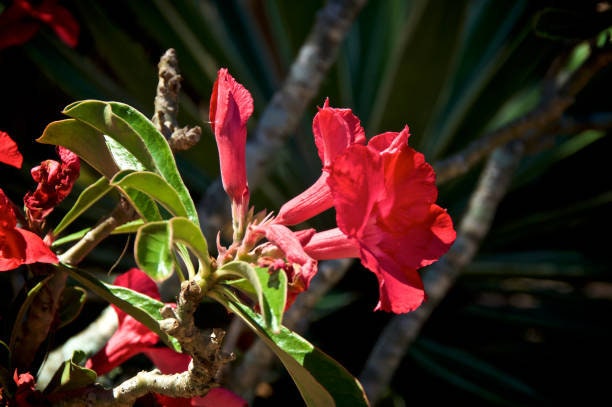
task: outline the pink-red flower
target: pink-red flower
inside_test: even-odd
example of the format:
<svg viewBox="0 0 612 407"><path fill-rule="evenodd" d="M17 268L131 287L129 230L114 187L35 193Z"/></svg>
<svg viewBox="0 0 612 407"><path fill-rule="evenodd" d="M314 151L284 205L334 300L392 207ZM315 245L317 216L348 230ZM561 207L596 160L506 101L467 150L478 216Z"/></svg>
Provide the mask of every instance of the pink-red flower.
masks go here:
<svg viewBox="0 0 612 407"><path fill-rule="evenodd" d="M24 264L30 264L39 262L56 264L58 260L56 256L37 234L18 227L13 204L0 188L0 271L6 271L14 269Z"/></svg>
<svg viewBox="0 0 612 407"><path fill-rule="evenodd" d="M400 132L388 132L375 136L366 144L353 135L361 135L358 125L341 126L342 120L336 110L329 107L327 102L315 117L313 129L318 150L323 163L324 184L320 182L286 204L281 208L277 222L291 224L303 221L329 208L330 200L336 211L337 228L315 234L304 246L305 253L318 260L345 257L359 257L363 265L376 274L379 284L380 300L375 309L401 313L414 310L424 301L425 295L418 269L434 262L449 249L456 236L451 219L447 212L436 204L437 192L434 169L425 161L424 156L408 146L409 131L407 127Z"/></svg>
<svg viewBox="0 0 612 407"><path fill-rule="evenodd" d="M0 162L4 163L17 168L21 168L23 162L23 158L20 152L19 152L17 144L12 139L6 132L0 130Z"/></svg>
<svg viewBox="0 0 612 407"><path fill-rule="evenodd" d="M253 99L248 90L231 76L226 69L222 68L218 72L217 78L214 83L210 102L209 117L218 148L222 182L226 192L232 200L232 205L234 221L241 226L248 211L249 193L246 171L246 145L247 129L246 124L253 111Z"/></svg>
<svg viewBox="0 0 612 407"><path fill-rule="evenodd" d="M13 46L25 43L31 39L40 28L42 23L48 25L64 43L71 47L75 47L77 43L80 29L79 25L72 15L65 7L58 5L56 0L45 0L34 2L26 0L14 0L0 15L0 50Z"/></svg>
<svg viewBox="0 0 612 407"><path fill-rule="evenodd" d="M345 152L348 147L354 144L364 145L366 141L365 134L358 117L354 115L350 109L328 107L330 100L326 99L323 106L314 117L312 127L315 143L317 147L319 156L323 164L322 173L318 179L311 187L282 206L276 218L276 223L287 225L295 225L311 218L333 206L333 201L327 181L332 165L336 158Z"/></svg>
<svg viewBox="0 0 612 407"><path fill-rule="evenodd" d="M39 166L35 167L31 170L32 177L38 184L35 192L28 192L24 198L24 203L27 210L27 214L31 222L37 223L41 223L53 210L71 191L80 173L80 161L77 155L60 145L57 149L61 162L53 160L45 160Z"/></svg>
<svg viewBox="0 0 612 407"><path fill-rule="evenodd" d="M107 373L130 359L134 356L141 353L145 354L163 374L172 374L186 371L191 360L190 355L178 353L160 344L158 335L151 331L147 327L125 312L113 305L118 317L118 327L116 331L102 349L86 362L86 367L95 371L100 375ZM205 397L183 398L172 398L165 396L155 395L158 402L164 406L211 406L222 405L228 407L246 407L246 402L241 398L226 389L214 388ZM155 282L142 271L136 268L132 268L116 278L114 284L132 289L159 301L160 297L159 290Z"/></svg>

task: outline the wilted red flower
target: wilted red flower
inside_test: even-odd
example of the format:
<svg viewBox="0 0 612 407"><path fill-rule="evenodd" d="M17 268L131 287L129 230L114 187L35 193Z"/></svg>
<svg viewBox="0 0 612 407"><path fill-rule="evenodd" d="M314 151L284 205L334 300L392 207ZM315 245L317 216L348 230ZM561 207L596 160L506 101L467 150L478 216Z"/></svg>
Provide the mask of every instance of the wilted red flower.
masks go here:
<svg viewBox="0 0 612 407"><path fill-rule="evenodd" d="M0 189L0 271L6 271L14 269L24 264L30 264L38 262L55 264L59 261L56 256L37 234L24 229L18 228L14 207L2 189Z"/></svg>
<svg viewBox="0 0 612 407"><path fill-rule="evenodd" d="M190 355L178 353L160 344L158 335L151 331L147 327L125 312L113 305L118 317L118 327L116 331L102 349L86 362L86 367L95 371L100 375L107 373L136 355L142 353L148 357L163 374L172 374L186 371L191 360ZM159 395L154 395L162 406L210 406L223 405L227 407L246 407L246 403L243 399L225 389L215 388L204 397L184 398L175 398ZM137 268L133 268L115 278L114 284L132 289L160 301L159 289L153 280L142 271Z"/></svg>
<svg viewBox="0 0 612 407"><path fill-rule="evenodd" d="M249 192L246 171L246 145L247 129L246 124L253 111L253 99L248 90L231 76L226 69L222 68L218 72L217 78L214 83L210 103L209 117L218 148L222 182L225 190L231 199L234 218L234 222L242 222L248 210Z"/></svg>
<svg viewBox="0 0 612 407"><path fill-rule="evenodd" d="M0 162L10 165L17 168L21 168L23 162L23 158L20 152L19 152L17 144L12 139L6 132L0 130Z"/></svg>
<svg viewBox="0 0 612 407"><path fill-rule="evenodd" d="M31 39L39 29L42 23L46 24L51 27L58 37L70 47L75 47L77 43L80 28L79 25L72 15L65 7L58 5L56 0L45 0L38 2L33 2L26 0L14 0L12 4L5 9L0 15L0 50L11 46L23 44Z"/></svg>
<svg viewBox="0 0 612 407"><path fill-rule="evenodd" d="M38 182L38 186L34 192L28 192L24 198L24 203L27 210L27 214L31 221L40 223L69 194L80 172L80 161L77 155L64 147L58 146L57 151L61 159L61 163L54 160L45 160L38 166L31 170L31 174L34 181Z"/></svg>

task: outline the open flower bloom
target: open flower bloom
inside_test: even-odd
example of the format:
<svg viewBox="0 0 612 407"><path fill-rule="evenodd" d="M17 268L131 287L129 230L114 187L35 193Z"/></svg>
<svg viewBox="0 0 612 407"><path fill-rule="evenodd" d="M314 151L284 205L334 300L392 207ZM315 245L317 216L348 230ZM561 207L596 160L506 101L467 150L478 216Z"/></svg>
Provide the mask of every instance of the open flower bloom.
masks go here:
<svg viewBox="0 0 612 407"><path fill-rule="evenodd" d="M380 299L375 309L399 313L413 311L426 299L418 269L434 262L448 250L456 237L451 218L444 209L435 204L437 197L434 171L421 154L408 146L409 131L407 127L400 132L389 132L374 136L366 146L356 125L341 126L342 120L327 102L315 117L316 127L313 122L316 144L323 163L323 184L320 178L315 185L281 207L276 221L285 224L296 224L324 211L330 207L329 202L335 207L338 228L315 234L304 246L305 253L318 260L346 257L359 257L363 265L376 274L379 284ZM345 113L345 117L353 117Z"/></svg>
<svg viewBox="0 0 612 407"><path fill-rule="evenodd" d="M36 190L25 195L24 200L28 215L31 221L38 222L42 222L53 210L70 192L80 173L80 161L77 155L63 147L59 146L57 150L62 162L51 160L45 160L38 166L33 168L31 171L32 178L38 183Z"/></svg>
<svg viewBox="0 0 612 407"><path fill-rule="evenodd" d="M21 154L18 149L17 145L6 132L0 130L0 162L4 163L17 168L21 168L23 162L23 158Z"/></svg>
<svg viewBox="0 0 612 407"><path fill-rule="evenodd" d="M79 30L79 26L77 22L67 9L62 6L58 5L56 0L45 0L34 2L26 0L14 0L0 15L0 50L11 46L23 44L31 39L39 29L42 23L46 24L51 27L58 37L66 44L71 47L75 47L78 40Z"/></svg>
<svg viewBox="0 0 612 407"><path fill-rule="evenodd" d="M56 256L37 234L24 229L18 228L13 205L4 193L0 188L0 271L6 271L14 269L24 264L30 264L38 262L55 264L59 261Z"/></svg>
<svg viewBox="0 0 612 407"><path fill-rule="evenodd" d="M147 327L125 312L113 305L118 317L118 327L116 331L102 349L86 362L86 367L91 369L100 375L107 373L136 355L142 353L148 357L163 374L172 374L186 371L191 360L190 355L178 353L160 344L158 335L151 331ZM183 398L173 398L156 394L157 401L164 406L210 406L223 405L227 407L243 407L247 405L244 400L226 389L214 388L205 397ZM126 287L132 289L160 301L159 289L153 280L142 271L136 268L132 268L115 279L115 285Z"/></svg>
<svg viewBox="0 0 612 407"><path fill-rule="evenodd" d="M231 199L235 226L244 227L243 223L248 211L249 193L246 171L246 145L247 129L246 124L253 111L253 99L248 90L231 76L226 69L222 68L218 72L218 76L214 83L210 103L209 117L218 148L222 181L224 189Z"/></svg>

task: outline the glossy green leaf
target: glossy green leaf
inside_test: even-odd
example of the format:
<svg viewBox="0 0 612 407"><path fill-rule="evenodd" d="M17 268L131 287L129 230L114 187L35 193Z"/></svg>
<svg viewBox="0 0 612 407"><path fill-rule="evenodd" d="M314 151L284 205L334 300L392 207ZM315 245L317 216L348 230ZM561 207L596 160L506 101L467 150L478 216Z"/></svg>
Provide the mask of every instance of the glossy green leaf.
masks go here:
<svg viewBox="0 0 612 407"><path fill-rule="evenodd" d="M68 286L64 288L61 298L58 315L58 329L67 325L77 318L83 308L86 298L86 291L79 287L74 287Z"/></svg>
<svg viewBox="0 0 612 407"><path fill-rule="evenodd" d="M279 274L275 276L269 273L267 268L254 267L252 264L242 261L233 261L225 264L215 271L216 282L222 282L234 288L238 289L251 298L257 305L262 315L265 326L275 332L279 331L282 320L282 315L286 298L286 289L287 279L285 273L281 270L273 274Z"/></svg>
<svg viewBox="0 0 612 407"><path fill-rule="evenodd" d="M50 394L70 391L80 389L90 385L94 384L97 378L95 371L86 368L79 365L86 357L85 353L81 351L76 351L70 360L65 361L56 371L51 380L45 389L45 394Z"/></svg>
<svg viewBox="0 0 612 407"><path fill-rule="evenodd" d="M162 281L170 277L174 270L174 257L172 251L173 247L171 227L167 221L149 222L141 227L138 231L135 242L135 259L139 268L156 281Z"/></svg>
<svg viewBox="0 0 612 407"><path fill-rule="evenodd" d="M130 189L137 190L145 194L160 204L174 216L187 217L187 212L179 196L169 183L159 175L153 172L141 171L137 171L128 174L118 179L112 179L111 185L116 186L123 190Z"/></svg>
<svg viewBox="0 0 612 407"><path fill-rule="evenodd" d="M180 352L180 346L175 338L169 336L159 328L159 322L162 318L160 314L160 309L165 305L162 302L128 288L104 283L86 272L73 267L64 266L72 278L88 289L108 302L116 306L133 317L158 335L162 341L171 348Z"/></svg>
<svg viewBox="0 0 612 407"><path fill-rule="evenodd" d="M154 222L147 223L138 230L135 243L135 258L140 268L156 281L162 281L171 276L175 268L174 249L181 250L182 246L188 246L197 257L203 267L210 270L210 261L207 243L200 228L187 218L176 217L166 221ZM190 261L184 255L183 261Z"/></svg>
<svg viewBox="0 0 612 407"><path fill-rule="evenodd" d="M260 267L255 267L262 289L264 301L263 314L267 325L275 334L280 332L287 296L287 277L285 272L281 269L274 271L269 271L268 268Z"/></svg>
<svg viewBox="0 0 612 407"><path fill-rule="evenodd" d="M123 170L146 171L146 168L133 154L117 141L111 137L105 136L105 141L110 152L114 160L117 164L120 169Z"/></svg>
<svg viewBox="0 0 612 407"><path fill-rule="evenodd" d="M55 236L59 235L62 231L94 204L112 190L112 186L109 185L108 179L103 177L83 190L73 205L52 232Z"/></svg>
<svg viewBox="0 0 612 407"><path fill-rule="evenodd" d="M71 104L65 108L63 113L86 123L113 138L135 157L146 170L157 172L175 189L183 202L191 220L198 224L197 211L189 193L179 174L173 154L167 141L159 132L151 121L141 113L126 104L115 102L106 102L94 100L86 100Z"/></svg>
<svg viewBox="0 0 612 407"><path fill-rule="evenodd" d="M232 312L236 313L266 344L279 358L292 377L300 392L307 406L316 407L326 406L349 407L370 406L360 383L341 365L297 334L284 327L277 333L266 327L262 317L238 301L235 297L223 290L216 290L210 295L223 304Z"/></svg>
<svg viewBox="0 0 612 407"><path fill-rule="evenodd" d="M103 134L98 130L80 121L73 119L67 119L53 122L46 126L41 137L35 141L46 144L59 145L68 148L89 164L104 176L110 179L119 169L115 163L106 144Z"/></svg>
<svg viewBox="0 0 612 407"><path fill-rule="evenodd" d="M208 269L210 269L210 255L208 251L208 245L200 227L193 223L190 219L180 217L176 217L169 220L169 224L171 229L173 242L183 244L190 248L193 253L197 256L201 264Z"/></svg>

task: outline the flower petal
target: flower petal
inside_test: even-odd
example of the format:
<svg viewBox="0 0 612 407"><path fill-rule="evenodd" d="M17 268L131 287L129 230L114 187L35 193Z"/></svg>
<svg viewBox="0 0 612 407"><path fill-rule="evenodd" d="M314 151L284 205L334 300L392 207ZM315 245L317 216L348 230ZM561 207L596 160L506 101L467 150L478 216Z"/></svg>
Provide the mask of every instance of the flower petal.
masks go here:
<svg viewBox="0 0 612 407"><path fill-rule="evenodd" d="M324 171L317 181L310 187L284 204L280 209L278 214L273 222L284 225L295 225L305 221L319 214L332 207L334 203L330 188L327 183L328 173Z"/></svg>
<svg viewBox="0 0 612 407"><path fill-rule="evenodd" d="M234 203L241 206L244 212L248 203L249 195L246 171L246 139L247 133L246 122L253 112L253 100L249 92L228 73L227 69L223 68L218 71L217 78L214 83L210 103L209 116L218 147L222 182L225 190Z"/></svg>
<svg viewBox="0 0 612 407"><path fill-rule="evenodd" d="M361 125L358 117L354 115L350 109L333 108L329 107L329 99L326 99L323 108L319 109L313 120L312 127L315 143L317 147L319 156L323 164L324 169L329 168L334 159L345 151L347 147L353 144L365 144L366 139L364 130Z"/></svg>
<svg viewBox="0 0 612 407"><path fill-rule="evenodd" d="M304 246L304 251L311 257L317 260L326 260L344 258L360 257L360 249L359 245L355 240L348 237L338 228L315 233L310 240Z"/></svg>
<svg viewBox="0 0 612 407"><path fill-rule="evenodd" d="M4 131L0 131L0 162L10 165L17 168L21 168L23 162L23 158L21 154L18 149L18 147L14 140Z"/></svg>

